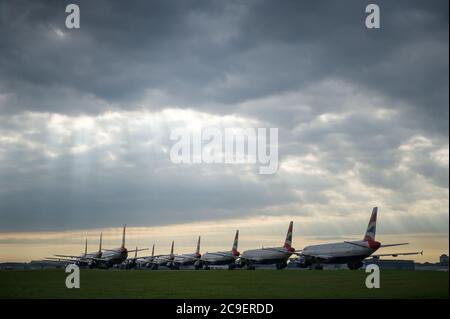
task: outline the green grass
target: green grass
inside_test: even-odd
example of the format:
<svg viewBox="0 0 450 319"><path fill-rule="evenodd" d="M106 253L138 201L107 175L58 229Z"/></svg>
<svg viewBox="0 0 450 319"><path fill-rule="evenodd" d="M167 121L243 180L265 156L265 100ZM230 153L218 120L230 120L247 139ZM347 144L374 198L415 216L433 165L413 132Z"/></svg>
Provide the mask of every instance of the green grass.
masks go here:
<svg viewBox="0 0 450 319"><path fill-rule="evenodd" d="M80 289L66 289L65 284L66 273L62 270L12 270L0 271L0 298L449 298L449 281L448 272L418 271L381 271L381 289L366 289L365 284L366 273L362 271L339 270L335 271L288 271L264 270L248 271L244 270L234 271L221 270L209 271L137 271L93 270L81 269Z"/></svg>

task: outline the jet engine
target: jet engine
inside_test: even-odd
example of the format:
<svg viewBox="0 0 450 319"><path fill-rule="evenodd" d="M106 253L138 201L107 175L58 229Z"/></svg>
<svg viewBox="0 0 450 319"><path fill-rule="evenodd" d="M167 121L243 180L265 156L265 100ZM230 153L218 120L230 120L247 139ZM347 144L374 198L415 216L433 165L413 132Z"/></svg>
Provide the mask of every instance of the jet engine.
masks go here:
<svg viewBox="0 0 450 319"><path fill-rule="evenodd" d="M245 261L241 258L237 258L239 259L236 259L235 263L238 268L241 268L245 266L246 265Z"/></svg>
<svg viewBox="0 0 450 319"><path fill-rule="evenodd" d="M195 270L197 270L201 269L203 265L202 266L202 261L200 260L196 260L194 263Z"/></svg>

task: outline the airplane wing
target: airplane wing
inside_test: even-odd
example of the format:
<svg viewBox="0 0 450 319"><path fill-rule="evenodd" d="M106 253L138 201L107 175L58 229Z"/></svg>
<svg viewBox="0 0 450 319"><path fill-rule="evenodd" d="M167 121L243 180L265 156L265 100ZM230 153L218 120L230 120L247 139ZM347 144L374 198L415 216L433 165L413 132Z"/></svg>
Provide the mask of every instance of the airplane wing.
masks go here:
<svg viewBox="0 0 450 319"><path fill-rule="evenodd" d="M242 260L252 262L258 262L262 259L260 258L253 258L239 257L238 261L239 260Z"/></svg>
<svg viewBox="0 0 450 319"><path fill-rule="evenodd" d="M86 256L88 257L83 257L83 260L87 260L102 261L109 261L109 259L108 258L90 257Z"/></svg>
<svg viewBox="0 0 450 319"><path fill-rule="evenodd" d="M69 255L55 255L53 256L59 257L70 258L79 259L84 258L84 257Z"/></svg>
<svg viewBox="0 0 450 319"><path fill-rule="evenodd" d="M311 254L302 254L302 256L316 258L314 259L323 260L328 260L334 257L330 255L320 254L315 255Z"/></svg>
<svg viewBox="0 0 450 319"><path fill-rule="evenodd" d="M365 245L364 245L357 243L348 241L344 241L344 243L346 243L361 247L366 248L368 247Z"/></svg>
<svg viewBox="0 0 450 319"><path fill-rule="evenodd" d="M154 256L148 255L150 256L139 256L136 258L141 259L154 258L162 256L163 255L152 255Z"/></svg>
<svg viewBox="0 0 450 319"><path fill-rule="evenodd" d="M419 251L421 252L408 252L400 253L380 254L368 256L371 257L379 257L390 256L394 257L406 255L423 255L423 251Z"/></svg>
<svg viewBox="0 0 450 319"><path fill-rule="evenodd" d="M385 244L380 245L380 248L389 247L405 245L407 245L410 243L397 243L393 244ZM364 247L362 248L367 248L367 246L359 244L359 243L352 242L348 241L343 241L346 243L351 244L357 246Z"/></svg>
<svg viewBox="0 0 450 319"><path fill-rule="evenodd" d="M149 248L146 248L142 249L138 249L128 250L126 251L130 253L131 252L141 251L148 250L149 250ZM102 249L102 251L116 251L116 249Z"/></svg>
<svg viewBox="0 0 450 319"><path fill-rule="evenodd" d="M280 252L286 253L288 251L284 249L272 248L262 248L265 250L270 250ZM297 250L293 252L290 253L294 254L298 254L297 255L301 253L302 250Z"/></svg>
<svg viewBox="0 0 450 319"><path fill-rule="evenodd" d="M78 259L61 258L50 257L45 257L45 260L52 261L69 262L76 262L80 260Z"/></svg>
<svg viewBox="0 0 450 319"><path fill-rule="evenodd" d="M381 248L386 247L399 246L403 245L407 245L410 243L396 243L394 244L384 244L379 247Z"/></svg>
<svg viewBox="0 0 450 319"><path fill-rule="evenodd" d="M136 252L142 251L149 250L149 248L143 248L145 249L140 249L126 250L129 252L127 253Z"/></svg>
<svg viewBox="0 0 450 319"><path fill-rule="evenodd" d="M287 251L283 249L271 248L261 248L264 250L268 250L280 252L287 252Z"/></svg>
<svg viewBox="0 0 450 319"><path fill-rule="evenodd" d="M233 256L231 253L229 254L216 252L212 253L207 252L209 253L206 254L210 255L214 255L224 257L229 257Z"/></svg>
<svg viewBox="0 0 450 319"><path fill-rule="evenodd" d="M195 260L199 259L198 257L194 257L188 256L179 255L175 257L178 258L179 258L191 260Z"/></svg>

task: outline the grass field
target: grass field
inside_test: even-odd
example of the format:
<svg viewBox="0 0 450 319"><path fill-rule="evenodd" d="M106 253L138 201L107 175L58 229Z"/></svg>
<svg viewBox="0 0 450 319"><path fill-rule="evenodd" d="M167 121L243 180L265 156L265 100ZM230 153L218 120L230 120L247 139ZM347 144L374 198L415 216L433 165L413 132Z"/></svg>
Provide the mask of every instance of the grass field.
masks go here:
<svg viewBox="0 0 450 319"><path fill-rule="evenodd" d="M381 271L380 289L369 289L365 287L365 279L367 274L363 271L338 270L334 271L278 271L274 270L238 271L217 270L213 271L132 271L92 270L82 269L80 276L80 289L66 289L65 284L66 273L62 270L12 270L0 271L0 298L449 298L449 281L448 272L418 271Z"/></svg>

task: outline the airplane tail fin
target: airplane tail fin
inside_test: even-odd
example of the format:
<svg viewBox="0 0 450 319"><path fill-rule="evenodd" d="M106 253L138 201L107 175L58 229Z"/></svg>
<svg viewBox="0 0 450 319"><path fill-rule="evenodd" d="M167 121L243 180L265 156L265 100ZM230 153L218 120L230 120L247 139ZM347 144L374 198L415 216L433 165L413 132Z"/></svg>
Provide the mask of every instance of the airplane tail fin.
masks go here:
<svg viewBox="0 0 450 319"><path fill-rule="evenodd" d="M200 244L201 238L199 235L196 249L196 255L200 255Z"/></svg>
<svg viewBox="0 0 450 319"><path fill-rule="evenodd" d="M102 252L102 233L100 233L99 249L99 252Z"/></svg>
<svg viewBox="0 0 450 319"><path fill-rule="evenodd" d="M375 241L376 230L377 214L377 207L374 207L372 211L371 217L369 221L365 235L363 240L366 241Z"/></svg>
<svg viewBox="0 0 450 319"><path fill-rule="evenodd" d="M153 244L152 249L151 257L152 256L153 258L154 254L155 244Z"/></svg>
<svg viewBox="0 0 450 319"><path fill-rule="evenodd" d="M173 255L174 251L174 241L172 241L171 248L171 253L169 254Z"/></svg>
<svg viewBox="0 0 450 319"><path fill-rule="evenodd" d="M126 229L126 225L124 225L123 230L122 240L122 244L121 247L124 248L125 248L125 239Z"/></svg>
<svg viewBox="0 0 450 319"><path fill-rule="evenodd" d="M290 249L292 248L292 239L293 225L293 221L290 221L288 230L285 241L284 246L285 248Z"/></svg>
<svg viewBox="0 0 450 319"><path fill-rule="evenodd" d="M85 240L85 253L84 253L86 257L87 253L87 237Z"/></svg>
<svg viewBox="0 0 450 319"><path fill-rule="evenodd" d="M232 250L233 255L238 256L239 256L240 253L239 253L237 249L238 249L238 244L239 230L236 230L236 232L233 243Z"/></svg>

